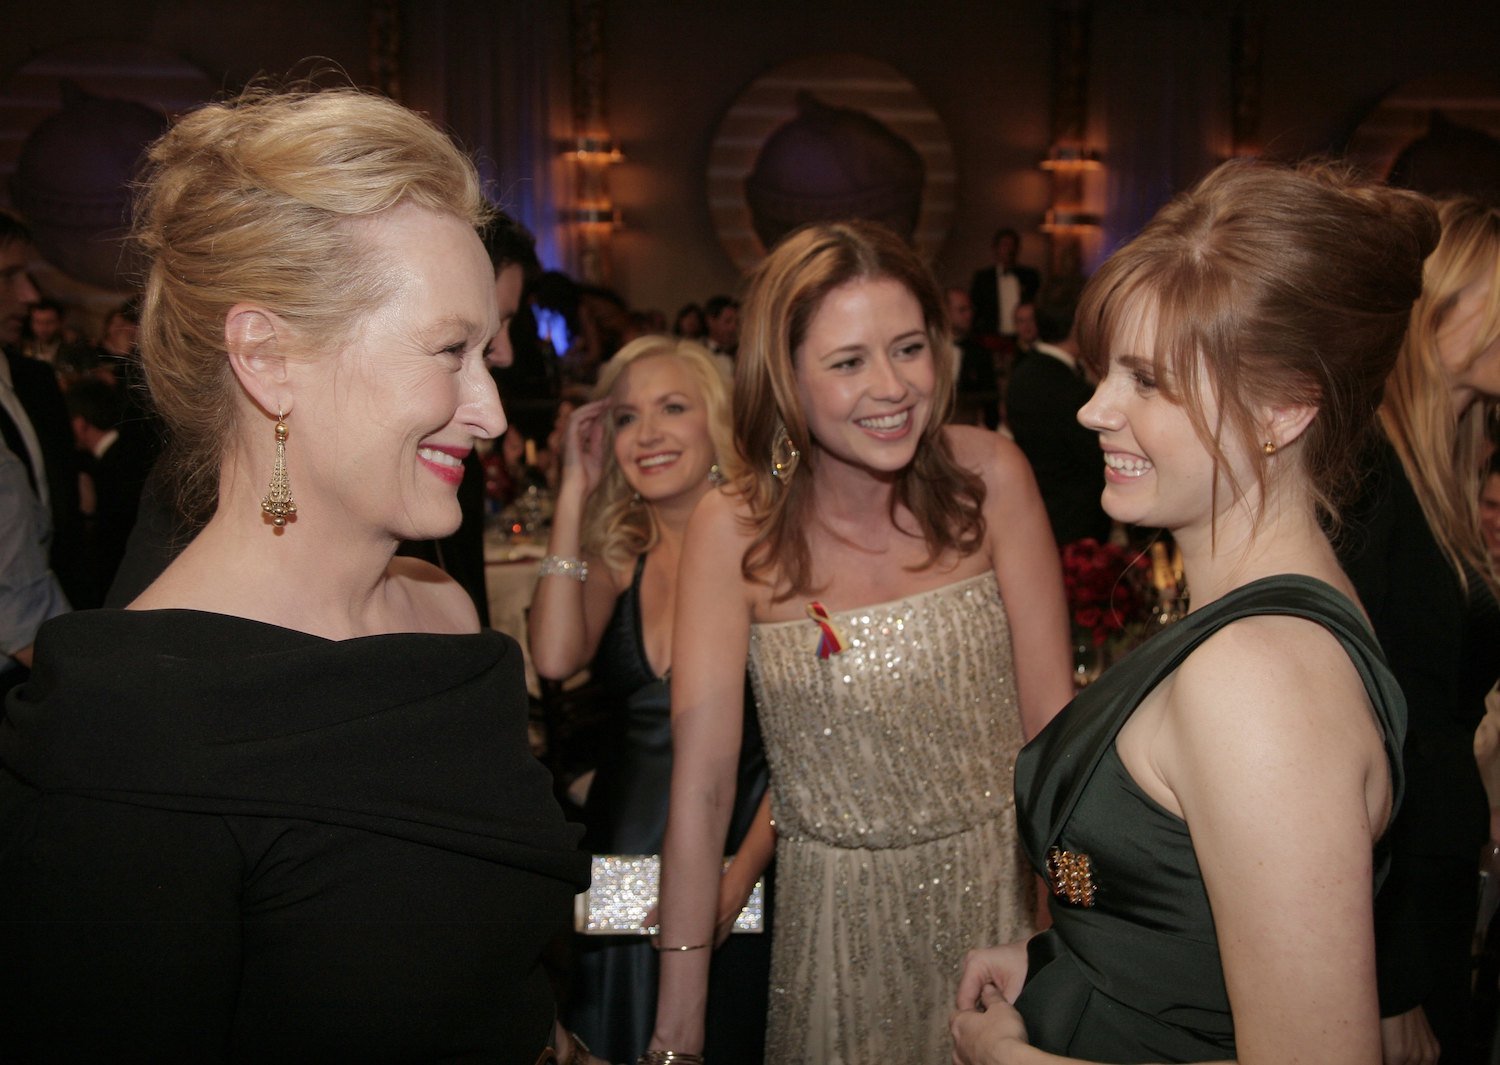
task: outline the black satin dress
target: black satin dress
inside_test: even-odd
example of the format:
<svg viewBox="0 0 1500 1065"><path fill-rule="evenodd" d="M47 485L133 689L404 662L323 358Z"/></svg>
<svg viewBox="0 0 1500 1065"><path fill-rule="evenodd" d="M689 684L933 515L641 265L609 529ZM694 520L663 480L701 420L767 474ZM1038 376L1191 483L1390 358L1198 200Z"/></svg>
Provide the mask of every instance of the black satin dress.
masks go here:
<svg viewBox="0 0 1500 1065"><path fill-rule="evenodd" d="M0 1060L35 1062L468 1062L533 1064L550 1037L556 1007L542 960L547 943L566 926L574 894L587 885L587 860L552 794L549 774L528 752L522 656L514 640L492 631L466 635L395 634L335 641L250 620L189 610L101 611L66 614L41 628L31 682L10 695L0 737Z"/></svg>
<svg viewBox="0 0 1500 1065"><path fill-rule="evenodd" d="M586 804L585 848L595 854L660 855L667 822L672 762L669 679L653 674L644 648L639 591L645 564L644 554L637 562L631 586L619 597L590 672L619 704L608 720L615 735L602 747L613 755L598 767ZM575 936L579 957L568 1023L597 1055L611 1061L633 1060L645 1050L654 1024L658 977L658 957L645 936ZM770 963L770 879L768 874L766 933L734 934L714 954L710 977L705 1058L716 1063L762 1063ZM747 684L737 790L726 847L732 855L749 829L767 786L768 774L754 703Z"/></svg>
<svg viewBox="0 0 1500 1065"><path fill-rule="evenodd" d="M1236 1057L1235 1035L1209 900L1186 823L1159 806L1139 788L1117 756L1115 738L1143 699L1202 642L1229 622L1254 615L1290 615L1315 621L1337 637L1362 678L1383 731L1396 806L1404 793L1401 753L1406 717L1405 703L1373 634L1352 604L1332 587L1307 577L1286 575L1255 581L1194 612L1148 641L1086 689L1017 757L1016 792L1022 842L1030 861L1045 880L1052 848L1066 852L1074 869L1086 855L1091 899L1077 880L1073 897L1049 899L1053 928L1031 939L1028 978L1017 1003L1033 1045L1048 1052L1103 1063L1218 1061ZM1377 881L1385 866L1383 848L1377 848Z"/></svg>

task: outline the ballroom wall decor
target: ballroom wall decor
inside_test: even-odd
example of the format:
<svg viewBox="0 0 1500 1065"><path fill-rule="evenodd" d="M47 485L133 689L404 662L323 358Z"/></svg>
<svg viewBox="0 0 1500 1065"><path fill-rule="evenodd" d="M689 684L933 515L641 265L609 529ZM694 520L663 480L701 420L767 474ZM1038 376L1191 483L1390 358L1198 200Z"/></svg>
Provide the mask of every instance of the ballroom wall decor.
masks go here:
<svg viewBox="0 0 1500 1065"><path fill-rule="evenodd" d="M953 152L944 123L909 80L889 65L860 55L830 53L798 58L761 75L740 93L718 126L709 154L707 184L710 213L719 242L740 270L751 270L772 243L796 226L810 221L855 216L882 221L907 238L927 261L933 260L947 235L954 209L955 175Z"/></svg>
<svg viewBox="0 0 1500 1065"><path fill-rule="evenodd" d="M1466 193L1500 205L1500 78L1442 75L1412 80L1389 93L1369 112L1350 138L1346 157L1380 178L1433 195Z"/></svg>
<svg viewBox="0 0 1500 1065"><path fill-rule="evenodd" d="M135 42L96 40L67 45L34 57L15 70L0 89L0 180L9 203L27 217L44 261L36 271L46 293L101 313L134 284L133 268L120 243L128 225L130 180L144 146L165 128L168 118L211 97L214 85L200 68L162 50Z"/></svg>

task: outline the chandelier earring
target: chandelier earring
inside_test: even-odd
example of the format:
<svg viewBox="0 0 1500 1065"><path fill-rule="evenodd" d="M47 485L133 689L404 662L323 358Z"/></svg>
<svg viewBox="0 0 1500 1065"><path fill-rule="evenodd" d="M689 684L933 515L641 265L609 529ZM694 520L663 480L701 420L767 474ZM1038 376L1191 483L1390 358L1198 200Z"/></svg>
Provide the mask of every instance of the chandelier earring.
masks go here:
<svg viewBox="0 0 1500 1065"><path fill-rule="evenodd" d="M278 528L286 527L288 517L295 515L297 510L290 488L286 464L286 441L288 437L288 429L284 421L284 413L279 406L277 420L274 428L275 452L272 477L266 494L261 505L264 514L270 517L272 525Z"/></svg>
<svg viewBox="0 0 1500 1065"><path fill-rule="evenodd" d="M800 452L793 443L784 424L779 424L774 435L770 448L771 472L775 478L783 483L788 482L799 464Z"/></svg>
<svg viewBox="0 0 1500 1065"><path fill-rule="evenodd" d="M707 476L707 480L711 487L717 487L721 486L727 482L727 478L723 472L717 461L711 464Z"/></svg>

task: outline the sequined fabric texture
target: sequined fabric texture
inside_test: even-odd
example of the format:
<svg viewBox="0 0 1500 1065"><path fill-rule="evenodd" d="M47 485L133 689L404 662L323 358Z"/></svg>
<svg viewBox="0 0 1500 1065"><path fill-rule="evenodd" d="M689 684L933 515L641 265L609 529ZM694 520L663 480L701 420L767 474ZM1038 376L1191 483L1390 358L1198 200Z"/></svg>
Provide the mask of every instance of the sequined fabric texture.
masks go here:
<svg viewBox="0 0 1500 1065"><path fill-rule="evenodd" d="M825 660L816 657L819 628L812 620L756 625L751 631L751 671L771 768L773 811L778 826L777 902L767 1060L835 1065L882 1061L947 1063L952 1051L946 1028L963 951L1030 933L1029 878L1017 842L1012 794L1013 763L1021 742L1008 621L993 574L985 574L906 598L832 615L850 646Z"/></svg>

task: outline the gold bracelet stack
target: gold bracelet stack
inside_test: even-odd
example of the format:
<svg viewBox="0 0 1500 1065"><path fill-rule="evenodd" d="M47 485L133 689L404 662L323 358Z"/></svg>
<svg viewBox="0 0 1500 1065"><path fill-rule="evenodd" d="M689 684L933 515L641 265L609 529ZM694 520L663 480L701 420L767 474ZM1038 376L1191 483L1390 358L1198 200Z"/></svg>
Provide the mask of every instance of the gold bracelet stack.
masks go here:
<svg viewBox="0 0 1500 1065"><path fill-rule="evenodd" d="M555 575L561 575L581 582L587 582L588 568L587 562L577 558L571 558L555 555L549 555L542 559L538 571L538 577L544 577Z"/></svg>
<svg viewBox="0 0 1500 1065"><path fill-rule="evenodd" d="M704 1065L704 1058L702 1054L680 1052L668 1050L648 1050L638 1057L636 1065Z"/></svg>

